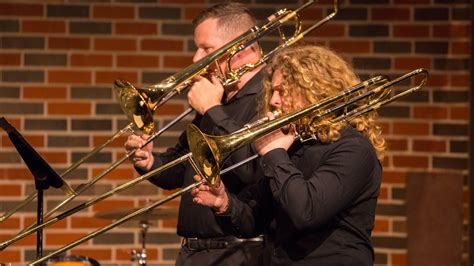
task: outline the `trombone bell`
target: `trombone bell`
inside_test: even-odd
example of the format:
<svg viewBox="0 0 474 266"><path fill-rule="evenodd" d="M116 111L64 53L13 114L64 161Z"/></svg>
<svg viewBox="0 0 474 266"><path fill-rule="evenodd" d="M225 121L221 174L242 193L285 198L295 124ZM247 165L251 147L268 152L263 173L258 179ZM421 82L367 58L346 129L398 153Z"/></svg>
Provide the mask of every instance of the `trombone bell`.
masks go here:
<svg viewBox="0 0 474 266"><path fill-rule="evenodd" d="M189 146L191 151L193 151L194 163L196 163L197 167L204 176L203 177L209 185L216 187L220 185L220 178L219 171L220 167L221 155L217 146L216 142L212 139L208 137L203 133L194 125L190 124L187 129L186 133Z"/></svg>
<svg viewBox="0 0 474 266"><path fill-rule="evenodd" d="M195 164L198 173L205 179L207 184L216 187L220 185L221 164L234 150L243 145L248 137L240 137L244 135L249 135L245 132L251 128L256 127L268 122L269 118L265 117L246 125L242 129L235 132L229 136L213 136L202 133L194 124L189 124L186 133L189 147L193 154L193 159L190 161ZM281 110L277 110L273 111L275 118L282 116Z"/></svg>
<svg viewBox="0 0 474 266"><path fill-rule="evenodd" d="M119 100L120 105L123 111L130 120L140 129L147 135L151 135L154 129L153 112L154 108L151 103L151 95L155 92L151 91L148 91L142 88L138 89L128 82L120 80L116 80L114 83L114 91L117 96Z"/></svg>

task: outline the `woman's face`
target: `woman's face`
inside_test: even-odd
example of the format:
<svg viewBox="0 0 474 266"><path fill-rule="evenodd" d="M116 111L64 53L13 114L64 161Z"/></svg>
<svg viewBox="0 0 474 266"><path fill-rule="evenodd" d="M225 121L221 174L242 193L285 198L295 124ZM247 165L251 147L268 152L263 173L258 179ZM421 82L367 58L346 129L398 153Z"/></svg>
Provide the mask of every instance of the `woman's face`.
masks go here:
<svg viewBox="0 0 474 266"><path fill-rule="evenodd" d="M280 70L276 70L273 75L272 80L272 96L270 100L270 105L275 109L282 109L283 105L282 98L282 94L283 92L281 87L282 79L282 74Z"/></svg>
<svg viewBox="0 0 474 266"><path fill-rule="evenodd" d="M270 99L270 104L274 109L278 109L285 113L295 111L294 108L299 109L304 107L306 102L304 96L300 93L295 93L295 91L289 92L285 92L282 86L283 78L282 72L278 69L274 71L272 79L272 95ZM297 90L296 85L292 90Z"/></svg>

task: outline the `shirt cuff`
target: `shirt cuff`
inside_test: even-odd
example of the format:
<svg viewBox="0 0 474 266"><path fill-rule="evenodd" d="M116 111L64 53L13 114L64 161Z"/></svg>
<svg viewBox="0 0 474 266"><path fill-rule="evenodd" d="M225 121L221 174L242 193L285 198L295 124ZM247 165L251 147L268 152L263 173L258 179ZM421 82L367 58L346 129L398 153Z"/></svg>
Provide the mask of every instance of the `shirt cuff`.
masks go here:
<svg viewBox="0 0 474 266"><path fill-rule="evenodd" d="M224 212L220 213L215 212L215 215L218 216L231 216L233 207L233 200L234 200L230 193L229 193L226 191L228 198L228 202L226 210Z"/></svg>
<svg viewBox="0 0 474 266"><path fill-rule="evenodd" d="M134 167L138 174L143 175L147 173L152 170L157 168L163 164L161 160L157 154L153 152L152 153L153 158L154 156L154 161L152 167L151 166L150 170L146 171L142 169L135 166Z"/></svg>

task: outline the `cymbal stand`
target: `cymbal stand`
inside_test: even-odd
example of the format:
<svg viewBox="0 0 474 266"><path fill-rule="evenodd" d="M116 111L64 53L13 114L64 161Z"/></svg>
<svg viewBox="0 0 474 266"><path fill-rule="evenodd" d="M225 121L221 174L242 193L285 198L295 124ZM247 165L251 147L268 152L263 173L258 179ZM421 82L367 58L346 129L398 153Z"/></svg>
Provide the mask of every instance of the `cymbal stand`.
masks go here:
<svg viewBox="0 0 474 266"><path fill-rule="evenodd" d="M132 256L131 261L137 261L139 266L145 266L147 265L146 258L147 258L146 251L146 234L150 225L147 221L140 221L141 233L142 244L142 248L140 252L135 251L137 250L132 250L131 255Z"/></svg>

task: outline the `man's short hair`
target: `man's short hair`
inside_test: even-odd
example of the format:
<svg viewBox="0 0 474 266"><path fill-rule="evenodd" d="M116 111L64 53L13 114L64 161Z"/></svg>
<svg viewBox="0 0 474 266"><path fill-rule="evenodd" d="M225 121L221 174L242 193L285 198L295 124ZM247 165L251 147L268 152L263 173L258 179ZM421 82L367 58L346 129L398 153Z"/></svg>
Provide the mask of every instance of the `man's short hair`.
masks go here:
<svg viewBox="0 0 474 266"><path fill-rule="evenodd" d="M219 30L226 34L229 34L231 38L235 37L246 31L257 23L256 19L249 9L244 5L240 3L234 2L227 2L223 3L217 4L203 10L194 18L193 23L196 26L208 19L213 18L218 19Z"/></svg>

